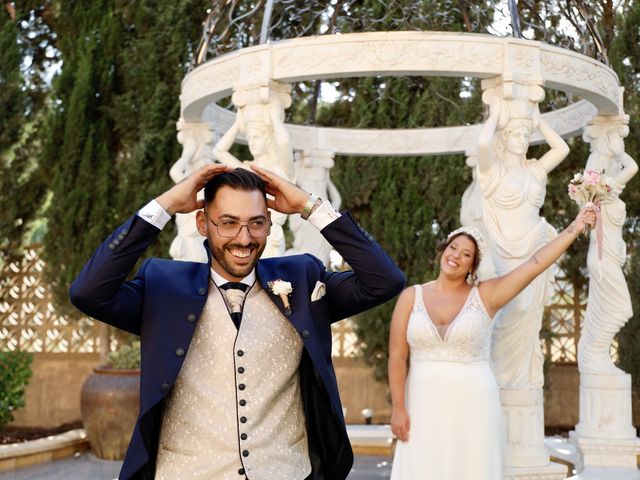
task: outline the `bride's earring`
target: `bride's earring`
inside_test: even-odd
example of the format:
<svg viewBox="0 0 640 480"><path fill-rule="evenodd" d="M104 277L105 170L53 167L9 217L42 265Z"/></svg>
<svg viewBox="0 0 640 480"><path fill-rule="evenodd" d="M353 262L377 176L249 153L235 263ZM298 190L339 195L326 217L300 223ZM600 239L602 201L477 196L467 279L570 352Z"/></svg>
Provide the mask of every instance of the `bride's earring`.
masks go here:
<svg viewBox="0 0 640 480"><path fill-rule="evenodd" d="M469 272L466 277L466 283L470 285L472 285L474 284L474 280L472 272Z"/></svg>

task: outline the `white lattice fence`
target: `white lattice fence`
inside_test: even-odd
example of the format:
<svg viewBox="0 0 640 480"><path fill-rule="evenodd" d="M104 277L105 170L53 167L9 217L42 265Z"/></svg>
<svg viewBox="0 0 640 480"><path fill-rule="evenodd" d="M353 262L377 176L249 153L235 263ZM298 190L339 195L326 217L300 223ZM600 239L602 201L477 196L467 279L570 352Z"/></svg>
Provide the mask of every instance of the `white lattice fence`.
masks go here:
<svg viewBox="0 0 640 480"><path fill-rule="evenodd" d="M18 350L34 352L59 352L88 353L99 352L99 328L96 321L87 317L70 318L57 312L52 301L51 292L43 277L44 262L38 257L37 247L26 249L22 258L4 263L0 277L0 350Z"/></svg>
<svg viewBox="0 0 640 480"><path fill-rule="evenodd" d="M332 324L332 342L333 340L332 356L340 358L354 358L359 356L361 352L359 346L359 341L354 329L354 321L349 319L348 319Z"/></svg>
<svg viewBox="0 0 640 480"><path fill-rule="evenodd" d="M577 348L581 330L582 321L586 310L588 295L588 288L579 288L563 275L559 275L555 280L554 291L551 303L545 310L543 323L548 334L545 339L541 339L544 354L552 363L571 364L577 364ZM618 343L614 341L610 352L616 362L618 358L617 347Z"/></svg>

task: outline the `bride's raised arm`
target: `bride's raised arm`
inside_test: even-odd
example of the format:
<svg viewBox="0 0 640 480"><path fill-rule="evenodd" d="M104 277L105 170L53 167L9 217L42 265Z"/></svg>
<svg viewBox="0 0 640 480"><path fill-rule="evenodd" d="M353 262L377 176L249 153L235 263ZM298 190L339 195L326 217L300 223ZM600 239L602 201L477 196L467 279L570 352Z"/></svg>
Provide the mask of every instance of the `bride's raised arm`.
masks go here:
<svg viewBox="0 0 640 480"><path fill-rule="evenodd" d="M568 248L583 230L587 224L592 229L595 225L596 219L595 206L591 204L584 207L578 214L575 220L553 240L535 252L529 260L505 275L482 282L478 287L483 302L492 318L497 311L509 302L540 274L554 263Z"/></svg>

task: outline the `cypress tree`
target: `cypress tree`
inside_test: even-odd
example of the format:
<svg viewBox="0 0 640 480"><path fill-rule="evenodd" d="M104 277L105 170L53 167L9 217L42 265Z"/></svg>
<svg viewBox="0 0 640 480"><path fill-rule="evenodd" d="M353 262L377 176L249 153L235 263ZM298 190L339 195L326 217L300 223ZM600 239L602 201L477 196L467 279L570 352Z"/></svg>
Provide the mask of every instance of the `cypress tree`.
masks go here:
<svg viewBox="0 0 640 480"><path fill-rule="evenodd" d="M201 23L207 4L204 0L165 2L160 7L156 1L127 2L120 0L57 2L59 48L64 61L61 73L54 82L55 105L47 128L44 161L52 167L51 202L47 212L48 228L45 240L45 256L50 280L59 306L66 310L68 286L93 251L116 225L171 185L167 171L179 155L175 126L178 119L180 83L187 69L191 53L201 30ZM172 234L170 226L160 242L149 251L149 255L165 255Z"/></svg>
<svg viewBox="0 0 640 480"><path fill-rule="evenodd" d="M48 221L44 254L48 269L47 273L60 306L65 308L68 286L83 263L108 232L114 217L114 192L115 188L114 161L117 154L118 141L113 129L113 120L107 110L118 87L116 52L121 48L122 30L117 18L114 2L107 0L78 2L60 2L58 17L59 48L64 62L61 73L54 83L54 110L47 131L48 136L43 155L43 161L50 166L52 200L46 213Z"/></svg>
<svg viewBox="0 0 640 480"><path fill-rule="evenodd" d="M51 32L42 17L44 7L34 10L22 3L15 10L5 9L0 10L0 201L3 211L0 217L0 246L3 258L12 258L19 255L22 243L36 241L41 237L37 222L42 213L42 206L46 198L46 187L38 159L41 144L39 137L46 113L46 91L42 79L43 66L55 61L55 55L44 56L44 51L51 41ZM31 61L29 67L25 66L27 58Z"/></svg>
<svg viewBox="0 0 640 480"><path fill-rule="evenodd" d="M21 74L20 67L22 56L21 48L19 44L19 30L16 20L12 18L7 10L3 9L0 12L0 151L5 151L18 140L21 127L21 121L27 101L26 97L23 91L24 81Z"/></svg>

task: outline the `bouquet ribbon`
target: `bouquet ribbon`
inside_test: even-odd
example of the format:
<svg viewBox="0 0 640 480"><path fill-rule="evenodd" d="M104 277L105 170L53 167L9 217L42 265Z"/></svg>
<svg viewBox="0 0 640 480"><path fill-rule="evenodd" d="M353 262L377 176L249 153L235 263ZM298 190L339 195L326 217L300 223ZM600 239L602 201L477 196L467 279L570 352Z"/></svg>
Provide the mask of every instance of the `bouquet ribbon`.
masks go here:
<svg viewBox="0 0 640 480"><path fill-rule="evenodd" d="M602 269L603 247L603 226L602 219L601 206L599 201L595 202L596 208L596 244L599 262L599 274L600 280L602 277Z"/></svg>

